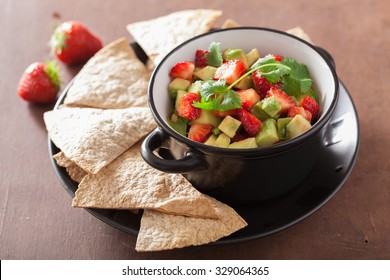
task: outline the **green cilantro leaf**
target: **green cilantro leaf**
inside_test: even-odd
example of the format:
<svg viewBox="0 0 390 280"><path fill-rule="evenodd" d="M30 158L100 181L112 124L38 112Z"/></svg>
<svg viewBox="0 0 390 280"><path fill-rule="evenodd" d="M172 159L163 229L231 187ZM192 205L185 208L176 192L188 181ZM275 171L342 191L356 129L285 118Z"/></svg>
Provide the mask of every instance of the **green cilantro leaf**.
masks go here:
<svg viewBox="0 0 390 280"><path fill-rule="evenodd" d="M207 110L214 110L223 111L242 107L242 102L240 97L238 93L226 86L226 81L223 79L216 81L207 81L202 85L200 89L200 93L202 97L200 102L194 102L193 105L195 107Z"/></svg>
<svg viewBox="0 0 390 280"><path fill-rule="evenodd" d="M291 70L290 68L286 68L282 63L275 61L275 59L273 55L269 55L259 59L252 65L251 69L259 69L259 71L257 75L265 77L270 83L274 84L280 81L282 77L289 74Z"/></svg>
<svg viewBox="0 0 390 280"><path fill-rule="evenodd" d="M211 52L205 55L206 59L209 65L215 67L219 67L223 63L221 51L220 47L220 43L212 42L210 45L208 51Z"/></svg>
<svg viewBox="0 0 390 280"><path fill-rule="evenodd" d="M170 126L176 131L182 135L186 137L187 129L188 120L182 117L178 116L175 117L177 118L175 121L171 119L168 118L167 121Z"/></svg>
<svg viewBox="0 0 390 280"><path fill-rule="evenodd" d="M295 59L285 57L281 62L291 68L290 74L285 76L282 78L283 86L283 90L290 95L297 96L302 92L307 93L311 89L312 83L307 66L305 64L301 64L294 60Z"/></svg>

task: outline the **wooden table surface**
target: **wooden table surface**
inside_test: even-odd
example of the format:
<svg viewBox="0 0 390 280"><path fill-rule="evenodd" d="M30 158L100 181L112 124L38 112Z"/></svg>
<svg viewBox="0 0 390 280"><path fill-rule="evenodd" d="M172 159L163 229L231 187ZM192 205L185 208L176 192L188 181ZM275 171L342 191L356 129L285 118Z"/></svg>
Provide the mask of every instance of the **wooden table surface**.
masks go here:
<svg viewBox="0 0 390 280"><path fill-rule="evenodd" d="M198 0L194 1L163 1L151 0L135 1L71 0L63 1L41 0L0 0L1 47L0 52L0 148L0 259L390 259L390 126L388 120L390 101L390 18L390 4L389 0L366 1L362 0L286 1L221 1ZM71 198L62 187L51 165L47 144L47 133L41 116L53 106L39 106L28 104L17 97L16 88L22 72L31 62L44 61L50 56L47 44L54 25L63 20L80 20L101 37L105 44L123 36L133 41L125 27L128 23L152 18L187 8L210 8L223 10L224 14L216 23L216 27L220 26L226 18L232 18L244 25L267 27L284 30L300 25L316 44L328 50L336 61L338 75L350 92L358 111L360 123L360 149L357 162L350 176L336 195L315 213L292 227L267 237L231 245L217 246L204 246L154 253L138 253L134 250L136 237L120 231L100 221L84 210L71 208ZM80 69L61 66L63 89Z"/></svg>

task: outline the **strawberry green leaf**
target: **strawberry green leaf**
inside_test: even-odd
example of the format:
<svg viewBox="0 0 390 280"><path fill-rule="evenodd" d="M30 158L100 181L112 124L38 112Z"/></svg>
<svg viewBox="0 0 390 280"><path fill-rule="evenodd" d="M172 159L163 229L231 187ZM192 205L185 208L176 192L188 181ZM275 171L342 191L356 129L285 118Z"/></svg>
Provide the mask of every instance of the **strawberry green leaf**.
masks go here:
<svg viewBox="0 0 390 280"><path fill-rule="evenodd" d="M59 88L60 86L61 80L60 82L59 68L60 68L54 60L50 61L47 61L45 65L45 72L49 77L51 81L55 87Z"/></svg>
<svg viewBox="0 0 390 280"><path fill-rule="evenodd" d="M206 54L206 59L209 65L215 67L220 67L218 66L222 65L222 54L220 48L220 43L212 42L209 47L209 49L208 49L210 53Z"/></svg>
<svg viewBox="0 0 390 280"><path fill-rule="evenodd" d="M67 34L62 30L60 28L62 27L58 26L52 35L50 39L49 44L51 48L52 53L56 53L55 52L59 53L63 52L61 51L66 48L66 44L65 42L67 38Z"/></svg>

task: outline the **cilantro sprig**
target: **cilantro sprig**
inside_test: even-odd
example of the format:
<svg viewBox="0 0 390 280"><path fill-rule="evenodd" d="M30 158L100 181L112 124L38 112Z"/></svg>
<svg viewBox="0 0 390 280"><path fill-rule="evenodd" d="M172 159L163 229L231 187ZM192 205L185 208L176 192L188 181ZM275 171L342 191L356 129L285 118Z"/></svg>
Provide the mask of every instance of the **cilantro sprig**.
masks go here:
<svg viewBox="0 0 390 280"><path fill-rule="evenodd" d="M274 55L268 55L257 60L246 73L230 85L227 85L225 80L221 79L217 81L211 80L204 82L200 88L201 99L200 102L195 102L192 106L207 110L213 110L224 111L242 107L242 103L240 97L237 92L232 88L239 83L243 79L257 70L256 75L262 76L268 80L271 84L282 82L282 89L288 94L297 97L302 93L309 93L311 90L312 83L307 66L299 63L293 59L286 57L281 61L276 61ZM221 51L220 47L220 43L212 42L209 48L209 54L206 55L206 60L210 66L219 67L223 63Z"/></svg>

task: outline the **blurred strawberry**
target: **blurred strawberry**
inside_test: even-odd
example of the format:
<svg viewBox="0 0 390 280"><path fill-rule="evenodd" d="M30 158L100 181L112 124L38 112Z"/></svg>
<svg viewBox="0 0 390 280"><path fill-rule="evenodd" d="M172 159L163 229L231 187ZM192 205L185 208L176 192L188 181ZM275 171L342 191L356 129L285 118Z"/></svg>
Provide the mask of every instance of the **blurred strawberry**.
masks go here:
<svg viewBox="0 0 390 280"><path fill-rule="evenodd" d="M263 99L266 95L268 91L272 86L272 84L263 76L262 76L260 71L257 70L252 73L252 78L254 86L261 99Z"/></svg>
<svg viewBox="0 0 390 280"><path fill-rule="evenodd" d="M53 53L55 54L58 59L64 63L69 65L73 65L80 64L85 62L89 59L98 51L103 47L101 40L95 35L88 30L82 23L74 21L68 21L70 22L65 22L58 26L54 32L49 42Z"/></svg>
<svg viewBox="0 0 390 280"><path fill-rule="evenodd" d="M26 101L36 103L51 103L55 101L60 88L59 67L54 60L45 64L37 62L30 65L25 71L22 76L18 86L17 92L20 97Z"/></svg>
<svg viewBox="0 0 390 280"><path fill-rule="evenodd" d="M288 109L287 117L294 117L299 114L301 115L310 122L311 122L312 118L312 116L311 112L307 110L302 107L296 106L295 106Z"/></svg>

